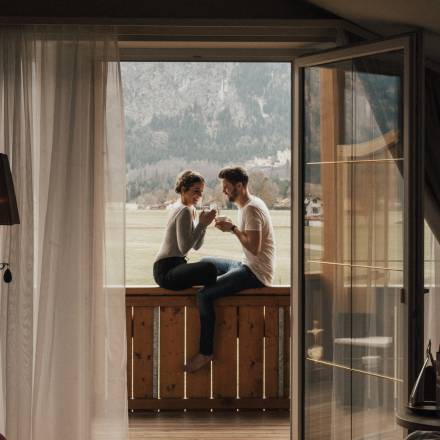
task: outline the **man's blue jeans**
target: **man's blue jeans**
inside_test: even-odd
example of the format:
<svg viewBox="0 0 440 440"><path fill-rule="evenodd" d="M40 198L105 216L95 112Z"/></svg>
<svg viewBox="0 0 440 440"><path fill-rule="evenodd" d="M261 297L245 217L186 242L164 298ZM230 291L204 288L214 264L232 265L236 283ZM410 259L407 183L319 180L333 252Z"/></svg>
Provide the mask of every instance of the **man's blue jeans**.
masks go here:
<svg viewBox="0 0 440 440"><path fill-rule="evenodd" d="M200 353L207 355L212 355L213 351L213 346L215 323L215 316L214 301L219 298L232 295L244 289L265 287L252 272L248 267L237 261L212 257L206 257L200 261L213 263L217 270L217 279L215 283L204 287L199 290L197 294L197 301L199 309L200 319Z"/></svg>

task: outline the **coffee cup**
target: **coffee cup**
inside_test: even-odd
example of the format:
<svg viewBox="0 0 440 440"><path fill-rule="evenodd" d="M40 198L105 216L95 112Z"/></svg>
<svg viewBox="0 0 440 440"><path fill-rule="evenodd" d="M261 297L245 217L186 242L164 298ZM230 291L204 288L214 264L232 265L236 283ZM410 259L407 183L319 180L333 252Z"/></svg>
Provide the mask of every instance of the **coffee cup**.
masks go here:
<svg viewBox="0 0 440 440"><path fill-rule="evenodd" d="M226 216L217 216L216 219L216 221L221 222L227 221L228 219L228 217Z"/></svg>

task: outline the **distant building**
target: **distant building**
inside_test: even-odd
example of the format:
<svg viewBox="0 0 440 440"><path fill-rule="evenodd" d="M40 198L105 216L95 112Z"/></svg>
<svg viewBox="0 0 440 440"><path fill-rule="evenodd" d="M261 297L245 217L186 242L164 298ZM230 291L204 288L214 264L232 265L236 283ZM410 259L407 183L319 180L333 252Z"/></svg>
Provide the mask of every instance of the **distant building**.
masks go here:
<svg viewBox="0 0 440 440"><path fill-rule="evenodd" d="M273 205L273 209L290 209L291 205L291 201L290 198L285 198L283 199L278 199L276 203Z"/></svg>
<svg viewBox="0 0 440 440"><path fill-rule="evenodd" d="M305 211L305 226L322 226L323 204L321 198L317 197L307 196L304 201Z"/></svg>
<svg viewBox="0 0 440 440"><path fill-rule="evenodd" d="M176 204L176 200L167 200L167 201L159 203L146 206L146 209L153 210L160 210L171 209L174 204L175 202Z"/></svg>

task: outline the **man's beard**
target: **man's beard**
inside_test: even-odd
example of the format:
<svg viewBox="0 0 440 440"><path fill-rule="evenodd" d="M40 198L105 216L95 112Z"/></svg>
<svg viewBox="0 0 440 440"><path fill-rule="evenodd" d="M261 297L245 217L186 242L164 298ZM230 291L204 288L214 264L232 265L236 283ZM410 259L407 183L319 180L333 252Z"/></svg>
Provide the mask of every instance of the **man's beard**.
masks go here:
<svg viewBox="0 0 440 440"><path fill-rule="evenodd" d="M228 200L231 202L233 202L237 199L238 195L238 191L234 188L232 191L232 193L228 196Z"/></svg>

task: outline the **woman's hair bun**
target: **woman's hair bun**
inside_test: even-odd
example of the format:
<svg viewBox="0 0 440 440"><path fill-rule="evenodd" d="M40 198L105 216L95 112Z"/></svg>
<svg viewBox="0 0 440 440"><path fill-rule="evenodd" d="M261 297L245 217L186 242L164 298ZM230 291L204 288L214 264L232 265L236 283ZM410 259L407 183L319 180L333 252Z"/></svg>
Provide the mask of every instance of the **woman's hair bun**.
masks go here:
<svg viewBox="0 0 440 440"><path fill-rule="evenodd" d="M180 194L183 188L184 193L189 190L191 186L197 183L204 183L205 181L203 177L199 173L189 170L187 170L182 172L177 176L176 180L175 189L176 193Z"/></svg>

